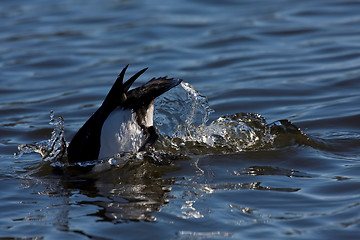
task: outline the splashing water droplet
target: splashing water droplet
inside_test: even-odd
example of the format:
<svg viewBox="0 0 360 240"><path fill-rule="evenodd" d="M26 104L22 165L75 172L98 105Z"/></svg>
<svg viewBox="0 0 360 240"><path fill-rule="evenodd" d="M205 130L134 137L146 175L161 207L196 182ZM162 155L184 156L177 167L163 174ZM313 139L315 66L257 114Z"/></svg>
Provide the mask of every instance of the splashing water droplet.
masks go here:
<svg viewBox="0 0 360 240"><path fill-rule="evenodd" d="M40 153L44 161L48 161L54 164L61 164L59 161L65 153L67 147L64 135L64 120L62 116L59 116L56 120L55 117L54 111L50 110L50 119L49 124L55 127L54 128L51 134L51 139L42 141L31 144L22 144L18 146L18 152L13 155L18 158L24 154L35 153Z"/></svg>
<svg viewBox="0 0 360 240"><path fill-rule="evenodd" d="M278 121L275 123L267 124L265 119L259 114L253 113L238 113L231 115L221 117L207 125L210 113L214 112L209 106L206 96L202 95L187 83L182 82L181 88L175 88L158 100L155 104L155 121L163 137L161 143L166 148L178 151L185 147L185 153L200 153L202 154L210 152L237 152L247 150L269 149L273 147L275 139L281 134L295 133L301 135L301 131L296 132L294 129L299 129L288 121ZM283 129L282 133L277 129Z"/></svg>
<svg viewBox="0 0 360 240"><path fill-rule="evenodd" d="M166 136L162 143L168 147L174 148L178 150L187 143L191 142L205 145L212 148L226 148L230 151L241 151L249 148L253 146L263 145L273 140L268 136L269 132L266 125L265 119L259 114L237 114L229 116L222 116L208 125L209 114L214 112L209 106L207 98L194 89L189 83L182 82L181 88L175 88L162 96L155 103L155 120L161 134Z"/></svg>
<svg viewBox="0 0 360 240"><path fill-rule="evenodd" d="M161 135L171 136L175 136L188 133L192 130L190 128L194 126L205 125L208 120L209 115L214 111L209 107L207 97L202 95L197 91L188 83L182 82L179 87L175 87L166 93L155 99L155 103L154 120Z"/></svg>

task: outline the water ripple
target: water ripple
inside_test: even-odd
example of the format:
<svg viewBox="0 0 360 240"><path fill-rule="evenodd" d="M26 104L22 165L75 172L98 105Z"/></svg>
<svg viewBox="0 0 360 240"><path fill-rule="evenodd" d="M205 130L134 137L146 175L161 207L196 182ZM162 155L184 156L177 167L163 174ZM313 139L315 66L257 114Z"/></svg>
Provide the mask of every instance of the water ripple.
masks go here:
<svg viewBox="0 0 360 240"><path fill-rule="evenodd" d="M0 235L4 238L47 238L51 236L112 239L122 237L168 239L206 238L287 239L292 237L306 239L358 239L359 177L359 120L360 6L358 1L345 0L307 1L276 0L270 1L219 1L187 0L179 2L147 1L60 1L2 1L0 12L0 81L0 138L2 225ZM203 120L204 112L189 119L195 125L177 128L180 123L185 123L188 117L180 111L192 112L192 105L185 92L175 92L158 111L159 128L164 138L156 147L158 152L140 155L123 155L128 164L117 164L116 158L81 166L54 167L37 154L30 154L14 159L13 154L20 144L35 142L47 147L54 127L47 124L48 111L53 109L64 117L64 136L69 140L86 119L95 111L106 94L115 74L128 62L136 69L151 67L134 86L154 77L166 75L183 79L203 94L197 96L214 109L204 127ZM281 131L288 122L277 122L278 119L288 119L305 133L271 133L272 128ZM225 132L237 133L238 145L233 141L229 143ZM83 168L95 166L101 172L84 175ZM218 141L232 149L214 146L215 132ZM187 103L179 106L176 96ZM166 158L170 164L159 165ZM180 153L178 158L174 158L174 153Z"/></svg>

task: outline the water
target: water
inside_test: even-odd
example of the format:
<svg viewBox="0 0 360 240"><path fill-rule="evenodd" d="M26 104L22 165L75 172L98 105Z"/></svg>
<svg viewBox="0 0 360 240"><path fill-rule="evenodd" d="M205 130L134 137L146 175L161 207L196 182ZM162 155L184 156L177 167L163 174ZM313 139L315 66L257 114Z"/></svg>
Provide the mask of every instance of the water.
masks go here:
<svg viewBox="0 0 360 240"><path fill-rule="evenodd" d="M108 1L104 4L93 1L32 2L10 1L1 3L0 59L0 117L0 173L1 195L0 236L5 238L140 239L148 238L157 239L354 239L359 238L360 181L359 177L359 122L360 48L359 15L360 5L355 1L330 0L326 1L198 1L175 2L141 1ZM26 154L17 159L13 156L20 144L50 143L55 126L65 126L64 138L69 141L83 123L99 106L120 70L129 63L128 76L148 65L149 69L134 85L138 86L155 76L181 77L208 99L208 106L215 111L208 115L207 127L225 115L225 121L232 123L240 118L254 118L273 128L278 124L277 120L288 119L306 135L283 135L272 143L271 133L264 131L267 145L252 145L235 151L216 146L207 147L212 141L188 141L187 135L200 140L199 136L209 136L209 128L179 128L170 145L157 145L162 154L168 154L173 163L160 166L151 162L152 156L130 156L124 165L118 166L111 161L97 173L83 176L76 166L66 167L65 174L52 166L53 160L44 161L38 153ZM55 113L54 122L59 125L49 125L49 113L52 109ZM190 118L179 116L174 122L192 122ZM164 126L160 124L163 132L168 133L172 124ZM195 117L200 123L205 119ZM60 114L65 121L61 125Z"/></svg>

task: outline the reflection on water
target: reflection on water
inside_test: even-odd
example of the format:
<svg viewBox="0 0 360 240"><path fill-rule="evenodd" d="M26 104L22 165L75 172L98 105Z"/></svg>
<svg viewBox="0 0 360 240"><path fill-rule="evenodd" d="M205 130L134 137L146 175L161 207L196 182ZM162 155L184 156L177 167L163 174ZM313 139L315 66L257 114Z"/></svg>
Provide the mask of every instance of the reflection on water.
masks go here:
<svg viewBox="0 0 360 240"><path fill-rule="evenodd" d="M95 205L99 207L97 212L90 215L95 215L104 221L114 220L119 221L126 220L141 220L152 221L156 219L151 213L159 211L162 206L168 202L169 193L174 180L170 179L162 178L162 172L169 169L158 169L146 163L138 164L129 164L119 169L112 169L105 173L89 179L84 182L79 184L78 179L63 182L65 189L79 190L81 194L93 198L102 198L101 200L95 201L91 200L85 201L80 201L75 204L82 205Z"/></svg>
<svg viewBox="0 0 360 240"><path fill-rule="evenodd" d="M250 175L254 176L261 175L278 175L292 177L299 177L310 178L312 177L307 174L296 170L290 169L285 169L277 167L267 166L250 166L250 167L243 169L240 171L230 171L231 174L238 175Z"/></svg>
<svg viewBox="0 0 360 240"><path fill-rule="evenodd" d="M276 175L280 178L311 178L312 176L294 169L276 168L269 166L252 166L238 170L228 170L226 175L223 177L217 175L222 174L215 169L222 165L221 161L223 156L218 155L218 162L202 163L203 158L190 162L195 174L178 180L178 184L185 186L186 191L182 192L181 196L177 196L182 199L183 203L181 206L181 218L190 219L205 218L209 212L208 208L202 206L202 202L207 199L212 197L210 196L224 192L231 192L244 191L244 200L247 199L246 192L251 191L265 191L281 193L295 193L301 191L301 188L297 187L279 187L278 184L270 183L266 180L260 178L265 175ZM255 178L245 178L242 176L252 176ZM217 155L211 156L216 159ZM255 179L260 181L250 181Z"/></svg>
<svg viewBox="0 0 360 240"><path fill-rule="evenodd" d="M214 182L214 172L210 169L200 167L200 163L197 161L190 163L197 172L193 177L181 179L163 176L171 172L176 172L181 169L172 165L159 166L143 161L130 161L122 167L113 167L101 173L85 173L83 167L72 167L63 168L60 176L58 167L51 166L48 162L28 171L21 182L25 188L40 189L36 194L60 197L73 207L81 207L90 216L96 216L99 221L122 222L128 220L136 221L140 220L151 221L156 221L155 213L157 212L174 197L171 192L172 186L181 184L187 190L182 193L183 204L180 209L181 213L180 217L186 219L203 218L206 213L203 208L198 206L205 196L224 191L253 190L284 192L297 192L301 188L278 187L266 185L261 182L242 182L241 178L234 182ZM249 175L253 176L272 175L291 177L312 177L307 174L293 169L276 169L266 166L255 166L239 171L228 171L230 175ZM46 209L37 211L47 214ZM67 215L61 212L62 218ZM43 206L47 208L51 206Z"/></svg>
<svg viewBox="0 0 360 240"><path fill-rule="evenodd" d="M164 178L162 173L176 170L176 168L171 166L165 167L157 167L154 165L143 161L139 162L129 162L121 168L114 167L100 174L88 173L84 172L84 168L75 166L67 167L61 169L61 175L57 175L59 172L59 167L54 167L47 163L44 163L29 172L22 181L22 185L35 189L40 187L44 190L36 192L37 194L61 197L65 199L70 205L74 207L78 206L87 210L88 216L96 216L101 221L121 222L124 220L137 220L153 221L156 219L152 214L160 210L163 205L167 203L170 196L171 187L174 183L174 179L170 178Z"/></svg>

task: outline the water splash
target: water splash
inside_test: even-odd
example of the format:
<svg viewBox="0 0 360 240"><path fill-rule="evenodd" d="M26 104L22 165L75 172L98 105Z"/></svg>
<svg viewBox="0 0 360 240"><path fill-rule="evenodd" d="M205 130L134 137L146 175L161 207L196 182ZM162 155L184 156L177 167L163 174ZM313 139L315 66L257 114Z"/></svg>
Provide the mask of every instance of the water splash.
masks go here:
<svg viewBox="0 0 360 240"><path fill-rule="evenodd" d="M294 136L296 142L305 142L308 138L297 127L287 120L282 120L267 124L266 119L259 114L253 113L237 113L232 115L222 116L208 125L209 114L214 112L209 106L207 98L194 89L190 84L182 82L181 88L175 88L168 93L163 95L155 104L155 114L154 118L159 130L162 135L161 144L169 149L171 148L177 151L183 150L187 153L205 154L208 153L223 153L238 152L246 150L254 150L267 149L286 144L286 141L294 141Z"/></svg>
<svg viewBox="0 0 360 240"><path fill-rule="evenodd" d="M223 116L214 121L208 126L203 126L196 129L194 141L204 143L209 146L225 149L230 152L237 151L241 151L257 147L258 148L265 146L267 144L272 144L274 136L270 135L270 131L267 127L265 119L260 114L246 113L239 113L227 116Z"/></svg>
<svg viewBox="0 0 360 240"><path fill-rule="evenodd" d="M54 128L51 134L51 139L42 141L31 144L22 144L18 146L18 152L14 154L15 158L20 158L23 154L36 153L41 154L43 160L50 162L54 164L59 164L61 159L65 152L67 146L64 135L64 120L62 116L59 116L56 120L55 117L54 111L50 110L50 119L49 124L55 127Z"/></svg>
<svg viewBox="0 0 360 240"><path fill-rule="evenodd" d="M22 144L18 146L18 152L13 155L18 158L27 153L40 153L43 160L54 166L66 167L75 165L84 167L89 166L100 166L97 168L107 168L111 166L121 167L125 163L130 161L145 160L159 165L168 164L178 158L182 158L190 154L227 153L249 150L259 150L297 143L303 144L309 141L308 137L288 120L282 120L267 124L265 119L260 114L252 113L237 113L232 115L222 116L207 125L209 115L214 112L209 106L207 97L201 94L188 83L182 82L180 86L172 89L155 100L154 120L161 136L156 145L147 152L133 153L120 153L112 158L71 164L63 157L66 152L67 145L64 135L64 119L60 115L57 119L51 110L49 124L54 127L50 139L30 144Z"/></svg>
<svg viewBox="0 0 360 240"><path fill-rule="evenodd" d="M155 122L160 134L163 135L175 137L180 137L184 135L189 134L193 131L193 127L204 125L208 122L209 116L213 111L209 106L208 101L206 96L202 95L189 84L184 82L179 85L182 87L176 87L167 92L156 99L155 100L154 122Z"/></svg>

